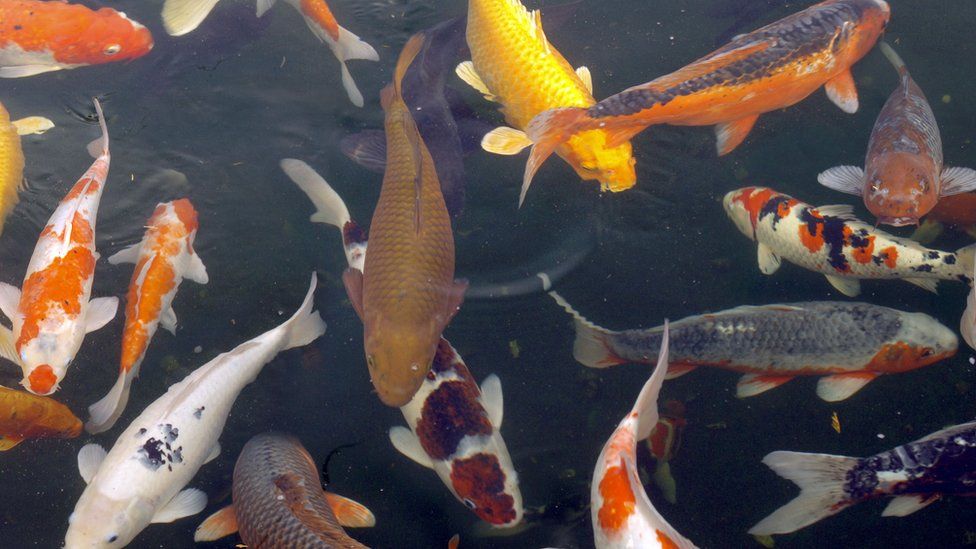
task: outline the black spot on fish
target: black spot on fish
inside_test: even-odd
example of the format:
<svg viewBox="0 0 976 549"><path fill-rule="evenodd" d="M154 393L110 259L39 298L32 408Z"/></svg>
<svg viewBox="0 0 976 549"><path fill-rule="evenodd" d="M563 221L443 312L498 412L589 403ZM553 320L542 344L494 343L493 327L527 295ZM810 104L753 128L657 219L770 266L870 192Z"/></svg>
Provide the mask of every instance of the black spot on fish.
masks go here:
<svg viewBox="0 0 976 549"><path fill-rule="evenodd" d="M793 199L784 195L774 195L773 197L766 201L760 210L757 220L761 220L769 215L773 215L772 228L775 229L778 222L782 217L780 213L781 206L784 206L786 212L791 211L790 201Z"/></svg>
<svg viewBox="0 0 976 549"><path fill-rule="evenodd" d="M940 253L938 251L932 250L927 253L929 259L937 259L940 257Z"/></svg>
<svg viewBox="0 0 976 549"><path fill-rule="evenodd" d="M835 216L823 215L814 215L811 208L802 208L799 212L799 220L804 224L809 235L814 237L820 234L827 249L828 262L836 271L844 273L851 271L848 261L843 252L847 239L844 234L846 225L843 219ZM866 241L851 234L851 239L856 238L864 245L868 245Z"/></svg>
<svg viewBox="0 0 976 549"><path fill-rule="evenodd" d="M933 270L933 266L929 264L922 264L922 265L911 267L911 270L917 272L922 272L931 273Z"/></svg>
<svg viewBox="0 0 976 549"><path fill-rule="evenodd" d="M196 419L201 419L203 411L205 410L205 406L201 406L201 407L196 409L193 414Z"/></svg>
<svg viewBox="0 0 976 549"><path fill-rule="evenodd" d="M166 442L173 442L178 438L179 434L179 429L174 427L170 424L163 424L165 425L160 425L160 429L164 438Z"/></svg>
<svg viewBox="0 0 976 549"><path fill-rule="evenodd" d="M144 435L147 431L147 429L145 428L140 428L136 434L137 439L140 436Z"/></svg>
<svg viewBox="0 0 976 549"><path fill-rule="evenodd" d="M163 442L151 436L147 441L136 453L140 455L140 459L145 466L155 471L166 462L165 457L162 451Z"/></svg>
<svg viewBox="0 0 976 549"><path fill-rule="evenodd" d="M952 265L956 263L956 256L953 254L947 254L943 259L945 264Z"/></svg>

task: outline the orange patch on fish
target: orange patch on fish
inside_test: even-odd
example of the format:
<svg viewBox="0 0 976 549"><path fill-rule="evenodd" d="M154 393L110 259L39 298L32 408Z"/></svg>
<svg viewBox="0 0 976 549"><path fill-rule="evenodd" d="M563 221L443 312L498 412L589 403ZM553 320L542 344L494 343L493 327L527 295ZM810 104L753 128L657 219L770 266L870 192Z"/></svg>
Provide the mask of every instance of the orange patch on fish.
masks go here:
<svg viewBox="0 0 976 549"><path fill-rule="evenodd" d="M496 456L480 452L468 458L453 460L450 476L454 490L461 498L469 500L475 506L472 510L478 517L490 524L502 525L512 522L516 517L513 497L505 492L505 475Z"/></svg>
<svg viewBox="0 0 976 549"><path fill-rule="evenodd" d="M871 235L864 238L867 242L863 247L852 247L852 255L855 261L862 264L867 264L872 260L876 236Z"/></svg>
<svg viewBox="0 0 976 549"><path fill-rule="evenodd" d="M910 371L937 362L955 354L955 349L948 353L934 354L931 349L915 345L911 345L901 341L884 345L872 358L866 367L864 375L874 377L871 372L879 372L892 373Z"/></svg>
<svg viewBox="0 0 976 549"><path fill-rule="evenodd" d="M319 25L334 41L339 42L339 26L334 16L325 0L301 0L300 9L305 16Z"/></svg>
<svg viewBox="0 0 976 549"><path fill-rule="evenodd" d="M678 549L678 545L666 534L660 530L656 530L655 532L659 543L663 549Z"/></svg>
<svg viewBox="0 0 976 549"><path fill-rule="evenodd" d="M38 366L32 371L28 377L31 391L37 394L42 395L49 394L52 390L58 380L50 365L44 364Z"/></svg>
<svg viewBox="0 0 976 549"><path fill-rule="evenodd" d="M599 488L603 503L598 512L598 520L601 527L606 530L613 531L619 530L634 513L636 508L636 499L630 483L628 472L625 463L621 460L621 465L608 468L600 483Z"/></svg>
<svg viewBox="0 0 976 549"><path fill-rule="evenodd" d="M743 191L733 200L742 204L744 209L749 213L751 223L754 229L757 225L759 212L772 196L774 191L770 189L763 189L757 192L755 188L750 187L742 190Z"/></svg>
<svg viewBox="0 0 976 549"><path fill-rule="evenodd" d="M898 252L896 246L891 246L882 250L881 253L884 258L884 262L887 267L893 269L897 266Z"/></svg>
<svg viewBox="0 0 976 549"><path fill-rule="evenodd" d="M823 232L824 228L823 222L818 222L812 225L808 224L801 225L798 230L801 243L812 253L818 252L825 244ZM813 217L822 221L822 216L815 210L810 209L809 214Z"/></svg>

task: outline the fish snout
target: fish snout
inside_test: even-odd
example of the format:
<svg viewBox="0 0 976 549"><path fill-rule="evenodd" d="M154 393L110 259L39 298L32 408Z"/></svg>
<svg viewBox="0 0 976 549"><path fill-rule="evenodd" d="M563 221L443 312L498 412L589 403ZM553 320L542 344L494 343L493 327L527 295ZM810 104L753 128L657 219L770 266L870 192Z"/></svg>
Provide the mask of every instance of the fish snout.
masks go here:
<svg viewBox="0 0 976 549"><path fill-rule="evenodd" d="M49 395L55 391L59 380L57 376L50 365L46 364L42 364L31 371L27 378L23 384L32 393L42 396Z"/></svg>

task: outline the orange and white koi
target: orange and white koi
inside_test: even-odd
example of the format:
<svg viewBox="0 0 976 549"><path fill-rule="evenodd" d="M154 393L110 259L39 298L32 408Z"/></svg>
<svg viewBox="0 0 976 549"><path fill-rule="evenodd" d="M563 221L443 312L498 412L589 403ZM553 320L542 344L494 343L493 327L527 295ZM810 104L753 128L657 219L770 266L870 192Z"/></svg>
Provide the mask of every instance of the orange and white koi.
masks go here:
<svg viewBox="0 0 976 549"><path fill-rule="evenodd" d="M833 287L851 298L860 293L860 279L900 279L934 292L939 280L956 280L969 283L973 280L973 260L976 253L976 245L967 246L953 253L930 249L910 240L896 237L859 221L854 217L850 206L842 205L815 207L768 188L760 187L747 187L727 193L723 201L726 212L742 233L757 242L759 267L764 274L772 274L778 269L782 259L824 275Z"/></svg>
<svg viewBox="0 0 976 549"><path fill-rule="evenodd" d="M591 74L585 66L575 70L545 37L540 11L528 11L519 0L469 0L466 36L473 60L458 65L457 72L460 78L479 91L489 100L502 103L506 121L514 127L500 127L487 134L482 141L483 148L490 152L509 155L516 154L533 143L524 132L532 118L545 110L563 107L588 108L595 104ZM583 180L599 180L602 189L617 192L632 188L636 182L635 165L631 144L626 139L610 145L611 136L601 128L589 128L564 140L552 149L572 166ZM519 201L520 206L524 199L527 187L523 187Z"/></svg>
<svg viewBox="0 0 976 549"><path fill-rule="evenodd" d="M653 373L644 385L632 409L622 420L604 447L597 461L591 485L591 514L596 548L601 549L642 547L650 549L695 548L694 544L676 531L654 507L644 490L637 471L637 441L648 437L659 419L657 405L658 397L668 369L668 329L665 323L663 339L657 365Z"/></svg>
<svg viewBox="0 0 976 549"><path fill-rule="evenodd" d="M135 264L126 300L126 322L123 334L119 378L106 396L89 407L90 418L85 429L92 434L109 430L124 410L133 380L137 377L148 346L160 325L174 335L177 321L172 302L184 276L204 285L209 281L206 269L193 247L198 226L197 213L188 199L159 204L147 224L147 230L143 240L111 256L108 260L113 265L126 262Z"/></svg>
<svg viewBox="0 0 976 549"><path fill-rule="evenodd" d="M22 0L4 0L0 5L0 78L26 77L47 72L135 59L147 54L153 48L153 40L149 30L123 13L109 8L102 8L96 11L83 6L62 1Z"/></svg>
<svg viewBox="0 0 976 549"><path fill-rule="evenodd" d="M900 226L918 224L919 218L930 212L941 198L966 192L976 190L976 171L966 168L944 167L941 137L935 116L923 92L911 77L903 61L888 44L881 42L879 47L899 72L900 84L889 97L876 121L869 140L864 169L853 166L837 166L818 175L819 183L836 190L863 197L866 206L877 218L879 223Z"/></svg>
<svg viewBox="0 0 976 549"><path fill-rule="evenodd" d="M501 383L496 375L488 376L479 388L459 353L442 337L439 341L430 370L412 400L400 408L410 428L395 427L390 430L390 439L398 451L421 465L434 470L455 497L481 519L495 527L510 528L521 523L524 513L518 478L500 430L503 416L503 399ZM287 159L281 161L282 169L308 196L317 209L310 221L334 225L342 231L343 245L350 268L362 270L367 246L366 234L351 217L343 200L320 175L301 160Z"/></svg>
<svg viewBox="0 0 976 549"><path fill-rule="evenodd" d="M37 395L48 395L57 390L87 333L99 329L114 318L119 303L116 297L90 299L96 261L99 257L95 247L95 229L98 206L110 167L109 136L100 104L94 100L103 136L89 146L90 153L97 154L96 160L61 202L41 233L31 258L21 289L0 282L0 309L12 321L15 355L6 357L21 365L24 373L23 386Z"/></svg>
<svg viewBox="0 0 976 549"><path fill-rule="evenodd" d="M872 49L890 18L890 8L884 0L826 0L752 32L735 37L729 44L678 70L647 83L631 87L588 108L557 109L540 114L529 124L527 135L535 143L526 166L523 186L527 188L538 168L558 145L580 131L601 128L609 134L609 146L622 143L649 126L659 124L694 126L716 125L718 155L728 154L743 142L761 114L792 106L824 85L829 98L845 112L852 113L858 109L857 92L850 68Z"/></svg>
<svg viewBox="0 0 976 549"><path fill-rule="evenodd" d="M301 14L310 30L317 38L328 46L340 63L342 82L351 102L358 107L362 107L364 103L362 94L358 89L346 65L346 61L359 59L374 61L378 61L379 57L375 49L356 35L339 25L325 0L285 0ZM173 36L184 35L196 29L220 0L166 0L162 14L164 25L168 33ZM275 4L277 0L257 0L257 16L261 17Z"/></svg>

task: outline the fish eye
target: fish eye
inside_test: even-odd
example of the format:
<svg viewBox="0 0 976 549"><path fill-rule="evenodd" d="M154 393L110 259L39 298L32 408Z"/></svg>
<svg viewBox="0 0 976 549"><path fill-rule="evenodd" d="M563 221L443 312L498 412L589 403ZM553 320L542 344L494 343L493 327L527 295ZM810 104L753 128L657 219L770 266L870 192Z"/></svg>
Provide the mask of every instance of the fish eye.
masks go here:
<svg viewBox="0 0 976 549"><path fill-rule="evenodd" d="M120 44L111 44L106 47L103 51L103 55L110 56L115 55L121 52L122 48Z"/></svg>
<svg viewBox="0 0 976 549"><path fill-rule="evenodd" d="M476 508L476 504L471 500L467 498L462 499L464 505L471 510L473 510Z"/></svg>
<svg viewBox="0 0 976 549"><path fill-rule="evenodd" d="M116 534L112 534L107 538L107 542L109 543L113 543L118 540L118 535Z"/></svg>

